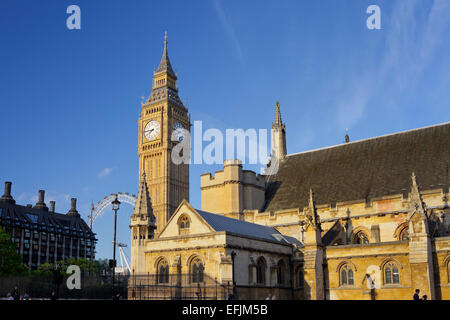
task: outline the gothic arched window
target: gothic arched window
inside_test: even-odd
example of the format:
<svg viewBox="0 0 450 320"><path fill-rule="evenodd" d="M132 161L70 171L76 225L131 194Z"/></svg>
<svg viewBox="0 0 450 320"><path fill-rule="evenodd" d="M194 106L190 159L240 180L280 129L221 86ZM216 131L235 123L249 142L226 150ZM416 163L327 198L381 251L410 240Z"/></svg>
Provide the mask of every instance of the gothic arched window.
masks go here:
<svg viewBox="0 0 450 320"><path fill-rule="evenodd" d="M304 274L301 266L297 268L296 277L296 287L298 288L302 288L304 284Z"/></svg>
<svg viewBox="0 0 450 320"><path fill-rule="evenodd" d="M354 237L354 243L359 244L369 244L369 240L367 236L363 231L360 231L356 233Z"/></svg>
<svg viewBox="0 0 450 320"><path fill-rule="evenodd" d="M400 283L399 274L399 270L397 266L394 262L388 262L384 267L384 283L387 284L398 284Z"/></svg>
<svg viewBox="0 0 450 320"><path fill-rule="evenodd" d="M399 240L409 240L409 229L407 225L406 227L405 227L400 231L399 236Z"/></svg>
<svg viewBox="0 0 450 320"><path fill-rule="evenodd" d="M265 283L266 263L263 257L260 257L257 262L257 283L260 284L265 284Z"/></svg>
<svg viewBox="0 0 450 320"><path fill-rule="evenodd" d="M450 259L447 263L447 269L448 279L448 283L450 283Z"/></svg>
<svg viewBox="0 0 450 320"><path fill-rule="evenodd" d="M163 259L158 263L157 271L158 273L158 283L168 283L169 281L169 266L167 260Z"/></svg>
<svg viewBox="0 0 450 320"><path fill-rule="evenodd" d="M347 285L354 285L354 272L352 268L347 264L346 264L340 268L340 283L342 286Z"/></svg>
<svg viewBox="0 0 450 320"><path fill-rule="evenodd" d="M204 267L203 263L200 258L195 258L191 263L191 277L192 283L202 283L204 280Z"/></svg>
<svg viewBox="0 0 450 320"><path fill-rule="evenodd" d="M189 233L190 223L190 221L188 217L184 215L181 217L180 218L178 223L179 227L179 234L185 234Z"/></svg>
<svg viewBox="0 0 450 320"><path fill-rule="evenodd" d="M283 260L280 260L277 265L277 284L280 285L284 285L285 283L285 264Z"/></svg>

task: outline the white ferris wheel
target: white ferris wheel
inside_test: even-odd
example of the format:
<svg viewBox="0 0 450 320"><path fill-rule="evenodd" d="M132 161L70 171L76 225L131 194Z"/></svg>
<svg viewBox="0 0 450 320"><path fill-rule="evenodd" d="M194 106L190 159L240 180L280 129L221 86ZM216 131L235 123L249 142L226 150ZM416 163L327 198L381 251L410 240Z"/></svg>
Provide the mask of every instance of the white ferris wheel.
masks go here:
<svg viewBox="0 0 450 320"><path fill-rule="evenodd" d="M113 193L109 196L105 196L103 200L98 202L96 206L92 208L91 212L88 216L90 226L91 230L95 221L104 214L105 210L110 207L113 200L117 198L121 203L125 203L129 204L134 208L136 200L136 195L125 192L125 193L117 192L119 193ZM120 259L121 265L116 268L115 272L118 274L127 274L131 273L131 271L128 258L124 251L123 247L127 247L127 245L116 240L116 245L119 249ZM114 246L114 240L113 243Z"/></svg>

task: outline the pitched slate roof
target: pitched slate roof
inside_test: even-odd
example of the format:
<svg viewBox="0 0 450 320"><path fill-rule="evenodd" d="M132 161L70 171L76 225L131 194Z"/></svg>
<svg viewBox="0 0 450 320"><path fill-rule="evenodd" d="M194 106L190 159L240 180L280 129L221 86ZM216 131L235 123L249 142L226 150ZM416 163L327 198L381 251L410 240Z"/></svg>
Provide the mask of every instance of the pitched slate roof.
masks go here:
<svg viewBox="0 0 450 320"><path fill-rule="evenodd" d="M395 194L402 194L407 195L411 186L411 174L414 170L417 177L417 182L421 190L444 188L448 190L449 186L450 160L450 122L442 124L398 133L344 144L312 151L289 155L281 163L278 172L268 180L266 191L266 201L262 210L271 211L295 208L302 209L308 205L308 195L310 187L314 190L316 204L328 204L334 206L336 202L356 200L370 200L371 198Z"/></svg>
<svg viewBox="0 0 450 320"><path fill-rule="evenodd" d="M196 210L201 217L216 231L225 231L236 234L245 235L262 239L281 242L286 244L291 242L277 230L275 228L252 223L230 218L217 214L207 212L199 210Z"/></svg>
<svg viewBox="0 0 450 320"><path fill-rule="evenodd" d="M83 219L79 216L70 216L66 214L53 213L48 211L32 208L10 203L0 202L0 224L27 228L39 228L43 230L58 233L62 233L73 234L73 232L83 232L85 236L95 240L95 235Z"/></svg>

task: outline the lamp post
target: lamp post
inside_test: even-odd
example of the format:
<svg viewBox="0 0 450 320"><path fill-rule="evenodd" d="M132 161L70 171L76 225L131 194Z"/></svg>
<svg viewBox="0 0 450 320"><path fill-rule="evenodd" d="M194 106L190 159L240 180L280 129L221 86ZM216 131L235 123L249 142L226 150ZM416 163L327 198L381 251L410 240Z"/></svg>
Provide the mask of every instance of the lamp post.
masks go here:
<svg viewBox="0 0 450 320"><path fill-rule="evenodd" d="M236 254L236 252L234 251L231 252L232 266L232 281L233 289L232 287L233 295L233 299L237 299L236 285L235 276L235 266L234 261Z"/></svg>
<svg viewBox="0 0 450 320"><path fill-rule="evenodd" d="M112 209L115 213L114 218L114 231L113 250L113 261L112 280L112 290L113 298L115 298L115 277L116 257L116 234L117 216L117 212L119 209L120 203L121 203L118 199L116 193L114 201L112 201Z"/></svg>

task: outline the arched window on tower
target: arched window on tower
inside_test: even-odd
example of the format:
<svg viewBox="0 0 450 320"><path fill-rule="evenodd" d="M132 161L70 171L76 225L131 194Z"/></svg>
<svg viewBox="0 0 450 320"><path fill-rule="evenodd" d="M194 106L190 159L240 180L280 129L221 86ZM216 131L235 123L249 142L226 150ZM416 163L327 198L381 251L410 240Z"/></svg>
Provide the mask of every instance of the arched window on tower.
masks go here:
<svg viewBox="0 0 450 320"><path fill-rule="evenodd" d="M389 262L385 264L384 269L384 283L387 284L400 284L399 271L399 270L397 266L394 262Z"/></svg>
<svg viewBox="0 0 450 320"><path fill-rule="evenodd" d="M350 265L346 264L342 266L340 270L340 285L343 286L353 286L354 284L354 272Z"/></svg>
<svg viewBox="0 0 450 320"><path fill-rule="evenodd" d="M260 257L257 262L257 284L265 285L266 264L264 257Z"/></svg>
<svg viewBox="0 0 450 320"><path fill-rule="evenodd" d="M158 263L158 265L157 269L158 275L157 280L158 278L158 283L168 283L169 281L169 266L167 260L163 259Z"/></svg>
<svg viewBox="0 0 450 320"><path fill-rule="evenodd" d="M202 260L199 258L194 258L192 262L191 263L191 282L194 283L202 283L204 280L204 266Z"/></svg>

